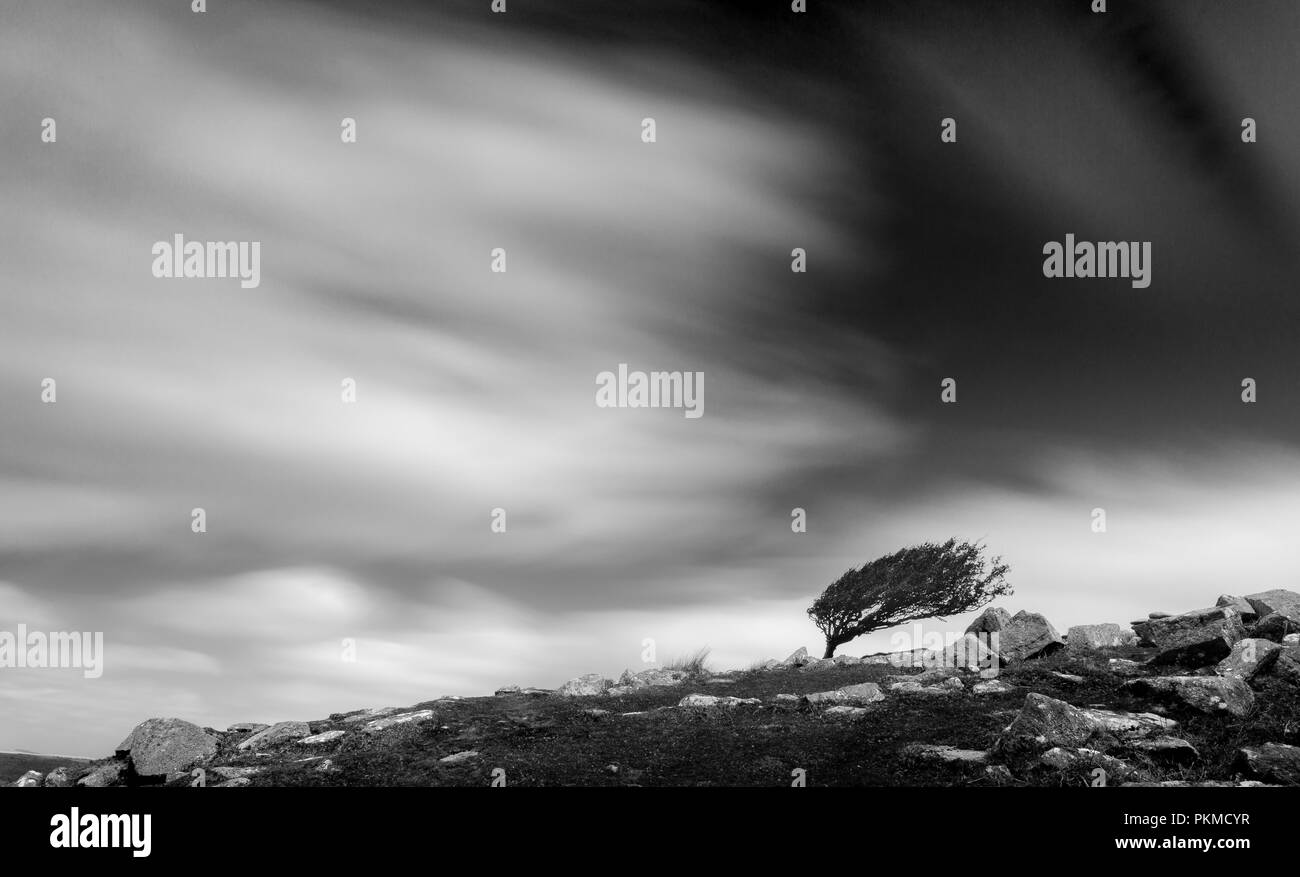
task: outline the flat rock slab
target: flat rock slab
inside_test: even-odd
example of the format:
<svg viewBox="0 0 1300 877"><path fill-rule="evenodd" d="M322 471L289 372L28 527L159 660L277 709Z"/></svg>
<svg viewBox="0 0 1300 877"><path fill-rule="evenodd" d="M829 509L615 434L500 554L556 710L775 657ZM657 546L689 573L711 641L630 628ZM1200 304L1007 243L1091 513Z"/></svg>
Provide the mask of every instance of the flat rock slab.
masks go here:
<svg viewBox="0 0 1300 877"><path fill-rule="evenodd" d="M982 765L987 763L989 755L986 751L962 749L947 745L913 743L903 749L904 756L921 760L937 761L952 764L961 764Z"/></svg>
<svg viewBox="0 0 1300 877"><path fill-rule="evenodd" d="M1151 713L1132 713L1080 707L1037 693L1030 693L1019 713L1004 732L1001 742L1003 746L1045 749L1053 747L1106 749L1115 742L1166 733L1177 726L1177 722Z"/></svg>
<svg viewBox="0 0 1300 877"><path fill-rule="evenodd" d="M218 747L218 739L192 723L177 718L152 718L138 725L115 749L116 757L128 759L139 777L164 777L175 772L184 771L214 755Z"/></svg>
<svg viewBox="0 0 1300 877"><path fill-rule="evenodd" d="M381 717L387 716L399 712L401 708L393 707L386 707L384 708L372 708L364 710L356 714L343 718L344 723L353 723L372 720Z"/></svg>
<svg viewBox="0 0 1300 877"><path fill-rule="evenodd" d="M249 751L262 749L307 737L311 735L310 727L306 722L288 721L275 724L239 743L237 748L242 751Z"/></svg>
<svg viewBox="0 0 1300 877"><path fill-rule="evenodd" d="M394 715L372 721L362 727L363 733L377 733L402 724L427 722L435 719L436 715L433 710L426 709Z"/></svg>
<svg viewBox="0 0 1300 877"><path fill-rule="evenodd" d="M1151 677L1131 680L1123 684L1122 688L1142 696L1149 696L1176 703L1209 714L1228 713L1238 717L1248 715L1254 705L1254 693L1246 683L1236 678L1209 676L1176 676L1172 677Z"/></svg>
<svg viewBox="0 0 1300 877"><path fill-rule="evenodd" d="M806 695L801 699L805 702L812 704L833 704L855 706L860 706L884 700L885 696L879 685L872 683L861 683L830 691L819 692Z"/></svg>
<svg viewBox="0 0 1300 877"><path fill-rule="evenodd" d="M338 739L344 736L345 732L341 730L332 730L318 734L309 736L302 738L299 742L304 745L318 745L328 743Z"/></svg>
<svg viewBox="0 0 1300 877"><path fill-rule="evenodd" d="M845 705L837 705L828 708L824 711L823 715L836 718L859 719L870 715L871 711L868 708Z"/></svg>
<svg viewBox="0 0 1300 877"><path fill-rule="evenodd" d="M478 758L480 754L478 751L470 750L466 750L443 757L439 759L439 763L450 765L462 764Z"/></svg>
<svg viewBox="0 0 1300 877"><path fill-rule="evenodd" d="M744 705L757 705L762 703L758 698L742 698L727 696L717 696L701 694L692 694L682 698L678 705L681 708L698 710L731 709Z"/></svg>

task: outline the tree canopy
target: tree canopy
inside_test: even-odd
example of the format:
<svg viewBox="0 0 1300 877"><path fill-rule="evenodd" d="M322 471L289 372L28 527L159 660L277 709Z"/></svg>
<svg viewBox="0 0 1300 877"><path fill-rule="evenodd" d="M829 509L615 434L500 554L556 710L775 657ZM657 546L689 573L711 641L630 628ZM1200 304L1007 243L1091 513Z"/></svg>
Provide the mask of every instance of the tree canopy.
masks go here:
<svg viewBox="0 0 1300 877"><path fill-rule="evenodd" d="M999 556L986 560L982 545L950 539L942 544L928 543L906 548L845 572L817 598L807 612L826 639L825 658L832 657L837 647L863 634L920 619L957 614L976 609L1013 590L1003 577L1010 569Z"/></svg>

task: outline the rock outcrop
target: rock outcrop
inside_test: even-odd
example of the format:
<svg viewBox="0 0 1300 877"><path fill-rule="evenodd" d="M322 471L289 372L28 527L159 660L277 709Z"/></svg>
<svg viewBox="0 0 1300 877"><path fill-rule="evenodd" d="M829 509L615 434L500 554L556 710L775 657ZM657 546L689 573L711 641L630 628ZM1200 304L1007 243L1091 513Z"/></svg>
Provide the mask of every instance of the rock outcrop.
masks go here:
<svg viewBox="0 0 1300 877"><path fill-rule="evenodd" d="M1174 677L1150 677L1131 680L1123 684L1122 688L1139 695L1174 703L1209 714L1225 712L1240 717L1249 714L1254 705L1254 694L1250 687L1239 678L1212 676L1178 676Z"/></svg>
<svg viewBox="0 0 1300 877"><path fill-rule="evenodd" d="M205 761L217 752L219 742L217 737L194 724L177 718L153 718L139 724L115 749L116 757L127 760L138 777L144 780L164 780L169 774L186 770Z"/></svg>

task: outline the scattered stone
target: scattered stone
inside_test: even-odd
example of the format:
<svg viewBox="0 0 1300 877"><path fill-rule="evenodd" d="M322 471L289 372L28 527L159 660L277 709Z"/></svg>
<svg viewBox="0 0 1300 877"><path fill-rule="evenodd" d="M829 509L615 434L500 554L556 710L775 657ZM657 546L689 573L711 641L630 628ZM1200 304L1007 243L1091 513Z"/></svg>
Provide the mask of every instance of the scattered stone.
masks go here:
<svg viewBox="0 0 1300 877"><path fill-rule="evenodd" d="M847 686L831 691L816 692L804 696L802 700L809 704L840 704L860 706L886 699L878 684L872 683L862 683L855 685Z"/></svg>
<svg viewBox="0 0 1300 877"><path fill-rule="evenodd" d="M842 687L838 690L847 696L849 704L861 705L879 701L886 697L877 683L866 682Z"/></svg>
<svg viewBox="0 0 1300 877"><path fill-rule="evenodd" d="M1051 671L1053 676L1062 680L1075 684L1081 684L1085 682L1085 678L1079 675L1066 673L1058 671Z"/></svg>
<svg viewBox="0 0 1300 877"><path fill-rule="evenodd" d="M314 771L323 773L330 772L337 772L340 770L334 764L330 758L325 758L317 767L313 768Z"/></svg>
<svg viewBox="0 0 1300 877"><path fill-rule="evenodd" d="M508 685L495 689L494 696L503 696L521 693L522 690L520 686L516 685Z"/></svg>
<svg viewBox="0 0 1300 877"><path fill-rule="evenodd" d="M152 718L136 726L128 736L115 749L116 756L130 761L138 777L164 779L169 773L184 771L214 755L218 748L218 739L192 723L174 718Z"/></svg>
<svg viewBox="0 0 1300 877"><path fill-rule="evenodd" d="M979 682L972 686L971 692L976 695L989 695L1010 693L1016 691L1015 687L1008 684L1000 680L988 680Z"/></svg>
<svg viewBox="0 0 1300 877"><path fill-rule="evenodd" d="M818 671L833 669L839 666L835 661L831 659L810 658L799 667L801 672Z"/></svg>
<svg viewBox="0 0 1300 877"><path fill-rule="evenodd" d="M1300 785L1300 747L1274 743L1267 743L1257 747L1244 747L1238 751L1236 763L1238 768L1247 774L1257 779L1282 785L1293 786Z"/></svg>
<svg viewBox="0 0 1300 877"><path fill-rule="evenodd" d="M1279 614L1300 626L1300 593L1282 589L1274 589L1267 591L1248 595L1244 598L1250 603L1258 616L1262 618L1272 614Z"/></svg>
<svg viewBox="0 0 1300 877"><path fill-rule="evenodd" d="M1292 649L1300 648L1300 633L1292 633L1284 636L1281 642L1281 644Z"/></svg>
<svg viewBox="0 0 1300 877"><path fill-rule="evenodd" d="M45 775L43 783L44 787L63 788L70 787L72 783L67 767L58 767Z"/></svg>
<svg viewBox="0 0 1300 877"><path fill-rule="evenodd" d="M1068 770L1078 768L1100 768L1106 772L1108 778L1112 777L1123 780L1132 774L1132 769L1126 762L1093 749L1084 747L1075 749L1060 747L1054 747L1041 754L1040 761L1043 765L1058 770Z"/></svg>
<svg viewBox="0 0 1300 877"><path fill-rule="evenodd" d="M1240 615L1230 607L1213 607L1153 621L1147 631L1147 636L1159 650L1153 660L1155 664L1180 664L1191 667L1198 667L1217 662L1228 656L1233 645L1246 635Z"/></svg>
<svg viewBox="0 0 1300 877"><path fill-rule="evenodd" d="M858 719L867 716L871 711L863 707L858 707L846 705L838 705L830 707L824 711L824 715L840 718Z"/></svg>
<svg viewBox="0 0 1300 877"><path fill-rule="evenodd" d="M923 650L915 662L927 668L949 671L992 669L999 667L1003 662L1001 656L991 648L993 633L968 633L940 650Z"/></svg>
<svg viewBox="0 0 1300 877"><path fill-rule="evenodd" d="M728 678L718 677L713 677L706 680L706 684L721 685L726 685L735 684L736 680Z"/></svg>
<svg viewBox="0 0 1300 877"><path fill-rule="evenodd" d="M1077 625L1069 628L1066 638L1068 645L1073 648L1086 648L1093 649L1133 645L1137 643L1138 637L1130 630L1126 630L1117 624L1111 623L1088 625Z"/></svg>
<svg viewBox="0 0 1300 877"><path fill-rule="evenodd" d="M1009 769L1004 765L986 765L984 772L986 778L997 785L1006 785L1013 782L1013 777Z"/></svg>
<svg viewBox="0 0 1300 877"><path fill-rule="evenodd" d="M1266 673L1256 677L1256 681L1265 675L1269 678L1278 680L1292 686L1300 687L1300 656L1296 650L1287 649L1278 653L1271 666L1267 669Z"/></svg>
<svg viewBox="0 0 1300 877"><path fill-rule="evenodd" d="M1221 676L1239 679L1248 683L1260 672L1268 669L1277 658L1283 647L1267 639L1253 638L1244 638L1233 645L1230 654L1216 665L1215 672Z"/></svg>
<svg viewBox="0 0 1300 877"><path fill-rule="evenodd" d="M858 665L861 661L859 658L841 654L833 657L832 660L839 665Z"/></svg>
<svg viewBox="0 0 1300 877"><path fill-rule="evenodd" d="M12 785L15 787L41 787L43 780L43 776L39 771L29 770Z"/></svg>
<svg viewBox="0 0 1300 877"><path fill-rule="evenodd" d="M125 764L120 761L111 761L96 768L76 781L76 785L82 787L106 787L120 784L124 778Z"/></svg>
<svg viewBox="0 0 1300 877"><path fill-rule="evenodd" d="M806 647L800 647L783 661L780 662L780 666L786 667L793 666L799 666L806 663L810 660L809 654Z"/></svg>
<svg viewBox="0 0 1300 877"><path fill-rule="evenodd" d="M779 703L797 703L800 699L799 695L785 693L782 693L775 695L774 700Z"/></svg>
<svg viewBox="0 0 1300 877"><path fill-rule="evenodd" d="M597 708L582 710L582 714L592 719L598 720L611 715L611 711Z"/></svg>
<svg viewBox="0 0 1300 877"><path fill-rule="evenodd" d="M1216 606L1227 606L1232 608L1238 612L1242 617L1244 622L1249 622L1254 620L1258 615L1257 611L1247 599L1238 596L1223 594L1216 601Z"/></svg>
<svg viewBox="0 0 1300 877"><path fill-rule="evenodd" d="M294 721L278 722L261 731L238 744L238 749L243 751L258 750L307 737L311 735L311 729L306 722Z"/></svg>
<svg viewBox="0 0 1300 877"><path fill-rule="evenodd" d="M1130 748L1147 756L1153 761L1166 764L1190 765L1200 760L1200 755L1194 746L1186 740L1172 737L1160 737L1156 738L1135 740L1128 744Z"/></svg>
<svg viewBox="0 0 1300 877"><path fill-rule="evenodd" d="M420 723L431 721L436 718L434 711L426 709L389 716L372 721L362 727L362 731L366 733L374 733L386 730L397 725L415 722Z"/></svg>
<svg viewBox="0 0 1300 877"><path fill-rule="evenodd" d="M242 787L251 785L251 780L246 777L239 777L224 781L213 786L213 788L230 787Z"/></svg>
<svg viewBox="0 0 1300 877"><path fill-rule="evenodd" d="M1045 656L1065 646L1065 642L1042 614L1022 611L1015 615L997 632L996 649L1004 664L1013 664L1034 658Z"/></svg>
<svg viewBox="0 0 1300 877"><path fill-rule="evenodd" d="M328 743L338 739L344 736L345 732L341 730L332 730L302 738L299 742L304 745L318 745Z"/></svg>
<svg viewBox="0 0 1300 877"><path fill-rule="evenodd" d="M228 727L227 731L231 733L256 733L266 729L270 726L264 723L248 722L241 722L233 724Z"/></svg>
<svg viewBox="0 0 1300 877"><path fill-rule="evenodd" d="M947 745L941 745L914 743L903 748L903 756L917 759L939 761L950 764L964 764L981 765L987 762L989 755L985 751L961 749Z"/></svg>
<svg viewBox="0 0 1300 877"><path fill-rule="evenodd" d="M702 710L719 709L732 709L742 705L756 705L762 702L756 698L742 698L727 696L717 696L701 694L692 694L682 698L678 705L681 708Z"/></svg>
<svg viewBox="0 0 1300 877"><path fill-rule="evenodd" d="M891 653L878 653L876 654L864 656L859 659L859 663L865 665L883 665L891 663Z"/></svg>
<svg viewBox="0 0 1300 877"><path fill-rule="evenodd" d="M1018 715L1006 729L999 743L1001 747L1046 749L1055 746L1071 748L1095 748L1103 750L1116 741L1134 739L1170 731L1177 726L1176 722L1151 713L1131 713L1097 709L1086 709L1037 693L1030 693Z"/></svg>
<svg viewBox="0 0 1300 877"><path fill-rule="evenodd" d="M557 691L561 697L575 697L596 696L605 694L612 685L612 680L603 677L599 674L586 674L565 682Z"/></svg>
<svg viewBox="0 0 1300 877"><path fill-rule="evenodd" d="M687 671L656 668L652 668L635 673L629 670L625 670L618 683L619 687L628 687L634 690L649 687L671 686L679 684L689 679L690 675Z"/></svg>
<svg viewBox="0 0 1300 877"><path fill-rule="evenodd" d="M1300 624L1280 613L1272 613L1262 617L1252 626L1251 631L1253 636L1270 640L1279 643L1289 635L1300 631Z"/></svg>
<svg viewBox="0 0 1300 877"><path fill-rule="evenodd" d="M1155 643L1150 637L1150 627L1155 619L1143 619L1130 622L1130 626L1134 632L1137 638L1137 645L1147 647L1154 647Z"/></svg>
<svg viewBox="0 0 1300 877"><path fill-rule="evenodd" d="M462 751L440 758L439 762L445 764L452 765L461 764L470 761L479 757L479 752L472 750Z"/></svg>
<svg viewBox="0 0 1300 877"><path fill-rule="evenodd" d="M988 607L965 629L965 634L976 634L998 632L1008 625L1012 617L1008 611L997 607Z"/></svg>
<svg viewBox="0 0 1300 877"><path fill-rule="evenodd" d="M1254 706L1254 694L1246 683L1236 678L1209 676L1177 676L1173 677L1150 677L1131 680L1123 684L1122 688L1140 695L1153 696L1211 714L1226 712L1239 717L1247 715Z"/></svg>

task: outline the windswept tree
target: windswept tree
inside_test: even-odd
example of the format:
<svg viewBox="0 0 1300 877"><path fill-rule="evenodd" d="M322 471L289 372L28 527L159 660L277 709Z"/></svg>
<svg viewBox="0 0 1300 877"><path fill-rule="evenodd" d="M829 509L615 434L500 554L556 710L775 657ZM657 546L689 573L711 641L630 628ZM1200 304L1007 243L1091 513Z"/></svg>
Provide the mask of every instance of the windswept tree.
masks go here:
<svg viewBox="0 0 1300 877"><path fill-rule="evenodd" d="M982 607L996 597L1013 591L1004 578L1010 568L997 557L985 560L983 546L951 539L942 544L928 543L903 549L870 562L857 569L850 569L824 591L807 611L826 639L824 658L832 657L836 648L863 634L920 619L958 614Z"/></svg>

